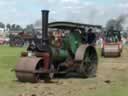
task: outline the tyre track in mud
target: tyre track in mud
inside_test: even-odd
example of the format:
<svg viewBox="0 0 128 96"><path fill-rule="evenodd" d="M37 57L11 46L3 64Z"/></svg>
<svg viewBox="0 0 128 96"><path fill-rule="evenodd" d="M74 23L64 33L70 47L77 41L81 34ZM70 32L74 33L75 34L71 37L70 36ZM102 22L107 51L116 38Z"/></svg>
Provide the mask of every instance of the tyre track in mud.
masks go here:
<svg viewBox="0 0 128 96"><path fill-rule="evenodd" d="M98 73L97 71L98 77L98 79L101 80L111 80L111 79L116 81L116 80L120 79L118 77L121 75L125 77L124 73L125 75L128 71L127 72L128 66L128 47L124 47L122 52L121 57L115 58L103 58L102 56L101 61L98 67Z"/></svg>
<svg viewBox="0 0 128 96"><path fill-rule="evenodd" d="M93 95L91 95L91 96L95 96L94 95L93 92L100 89L101 88L105 88L113 86L112 84L118 84L119 76L127 72L128 66L128 48L125 47L123 50L121 57L117 58L104 58L102 57L99 62L97 74L97 76L96 78L92 78L86 79L79 78L59 79L53 79L53 83L48 83L48 84L43 82L35 84L27 83L19 83L18 82L17 87L24 88L24 92L22 93L18 93L18 95L16 96L85 96L86 93L86 96L90 96L90 95L88 95L92 93ZM127 81L128 79L128 78L124 77L126 78Z"/></svg>

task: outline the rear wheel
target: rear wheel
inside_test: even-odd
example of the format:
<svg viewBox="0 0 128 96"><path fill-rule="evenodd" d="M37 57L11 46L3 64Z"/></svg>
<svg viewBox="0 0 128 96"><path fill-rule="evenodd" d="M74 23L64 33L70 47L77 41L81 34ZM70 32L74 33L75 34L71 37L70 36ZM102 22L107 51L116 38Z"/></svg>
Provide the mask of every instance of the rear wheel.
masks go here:
<svg viewBox="0 0 128 96"><path fill-rule="evenodd" d="M82 77L86 78L84 77L88 78L91 77L95 77L96 75L98 60L98 58L97 53L94 47L88 47L85 52L83 61L81 65L80 66L80 72L82 73Z"/></svg>

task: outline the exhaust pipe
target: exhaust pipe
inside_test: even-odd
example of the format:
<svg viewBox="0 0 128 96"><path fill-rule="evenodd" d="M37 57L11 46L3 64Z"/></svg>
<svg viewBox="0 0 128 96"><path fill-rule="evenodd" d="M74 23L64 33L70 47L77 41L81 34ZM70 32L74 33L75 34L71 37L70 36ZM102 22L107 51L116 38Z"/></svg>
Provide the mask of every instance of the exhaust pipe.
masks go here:
<svg viewBox="0 0 128 96"><path fill-rule="evenodd" d="M42 45L41 43L43 53L44 52L48 52L49 51L49 47L48 40L49 42L48 37L48 20L49 10L42 10L42 43L41 41Z"/></svg>
<svg viewBox="0 0 128 96"><path fill-rule="evenodd" d="M43 43L47 43L48 41L48 17L49 11L47 10L42 10L42 39Z"/></svg>

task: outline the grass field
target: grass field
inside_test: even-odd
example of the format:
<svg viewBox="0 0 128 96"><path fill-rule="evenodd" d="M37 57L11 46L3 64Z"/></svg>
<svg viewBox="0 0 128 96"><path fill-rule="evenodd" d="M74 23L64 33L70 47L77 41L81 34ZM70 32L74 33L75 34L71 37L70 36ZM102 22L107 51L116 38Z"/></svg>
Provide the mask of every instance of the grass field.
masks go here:
<svg viewBox="0 0 128 96"><path fill-rule="evenodd" d="M19 90L21 89L16 86L17 84L14 72L10 71L15 68L15 65L19 57L20 53L21 52L25 49L21 48L11 48L7 46L0 46L0 87L1 85L0 90L0 96L16 96L15 94L15 90L17 93L17 90L21 91Z"/></svg>
<svg viewBox="0 0 128 96"><path fill-rule="evenodd" d="M57 82L52 84L39 83L35 84L27 83L21 83L16 80L15 73L12 71L11 70L15 68L15 65L18 60L20 53L26 49L24 48L11 48L7 46L0 46L0 96L32 96L32 94L35 94L35 96L128 96L128 52L126 48L124 48L123 55L122 54L121 58L99 58L99 64L97 76L96 78L84 79L79 78L79 79L74 78L66 79L56 79L52 80Z"/></svg>

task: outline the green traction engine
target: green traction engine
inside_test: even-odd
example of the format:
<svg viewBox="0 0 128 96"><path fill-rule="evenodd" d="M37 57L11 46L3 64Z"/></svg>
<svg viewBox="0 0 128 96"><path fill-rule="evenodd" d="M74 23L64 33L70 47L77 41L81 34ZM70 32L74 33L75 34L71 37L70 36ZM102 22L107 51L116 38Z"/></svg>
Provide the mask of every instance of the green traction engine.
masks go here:
<svg viewBox="0 0 128 96"><path fill-rule="evenodd" d="M81 24L77 23L67 22L53 22L48 24L48 15L49 11L47 10L43 10L42 13L42 34L40 35L36 35L31 43L28 47L26 52L22 52L21 56L16 66L15 70L17 79L20 81L25 82L38 82L41 80L49 80L54 77L61 76L67 77L74 76L78 76L84 78L91 77L95 77L96 75L97 66L98 62L98 58L95 46L86 43L86 36L85 27L94 27L98 28L101 26L93 25Z"/></svg>

